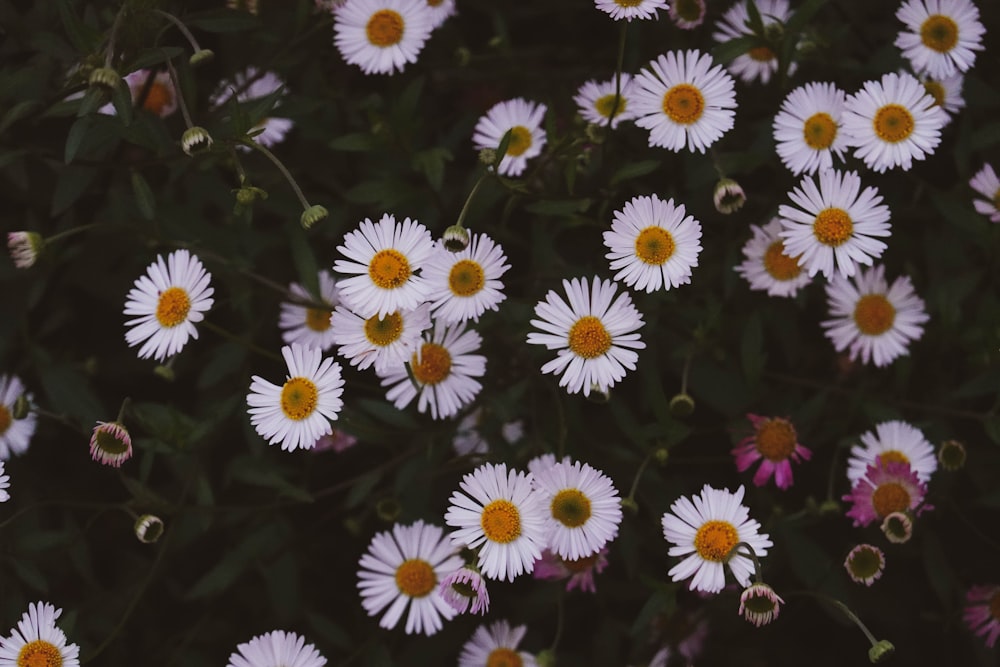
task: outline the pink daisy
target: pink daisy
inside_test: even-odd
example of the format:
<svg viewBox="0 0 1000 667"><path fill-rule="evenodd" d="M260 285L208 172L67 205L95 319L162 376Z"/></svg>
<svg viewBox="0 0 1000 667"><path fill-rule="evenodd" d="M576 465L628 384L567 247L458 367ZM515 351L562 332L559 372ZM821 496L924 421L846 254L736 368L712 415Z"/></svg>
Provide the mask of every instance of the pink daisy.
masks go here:
<svg viewBox="0 0 1000 667"><path fill-rule="evenodd" d="M798 463L811 458L811 451L798 443L797 436L794 426L789 420L778 417L769 418L753 414L746 415L756 431L742 440L732 451L737 468L741 472L747 471L757 460L762 460L753 478L753 483L757 486L764 486L773 474L777 488L786 489L793 485L792 462Z"/></svg>
<svg viewBox="0 0 1000 667"><path fill-rule="evenodd" d="M853 506L845 515L854 519L854 526L866 526L876 520L880 521L893 512L911 511L914 516L934 507L923 502L928 488L917 476L908 463L900 462L883 462L879 456L873 464L867 468L864 476L857 481L851 493L843 496L842 500L853 502Z"/></svg>
<svg viewBox="0 0 1000 667"><path fill-rule="evenodd" d="M584 592L596 593L596 588L593 576L602 572L608 564L607 555L608 551L607 547L602 547L599 551L588 556L574 560L566 560L547 549L543 550L540 560L536 561L533 574L536 579L557 581L569 578L566 584L566 592L571 591L577 588Z"/></svg>
<svg viewBox="0 0 1000 667"><path fill-rule="evenodd" d="M963 613L964 621L975 635L983 636L987 647L993 648L1000 636L1000 585L994 584L990 585L974 585L966 592L966 606Z"/></svg>

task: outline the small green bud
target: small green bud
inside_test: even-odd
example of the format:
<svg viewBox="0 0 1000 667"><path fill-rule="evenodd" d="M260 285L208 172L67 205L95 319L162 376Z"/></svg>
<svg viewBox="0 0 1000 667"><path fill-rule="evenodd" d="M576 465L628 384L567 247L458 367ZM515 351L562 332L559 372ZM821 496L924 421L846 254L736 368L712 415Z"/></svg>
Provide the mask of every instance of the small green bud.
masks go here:
<svg viewBox="0 0 1000 667"><path fill-rule="evenodd" d="M464 227L457 225L452 225L446 229L442 237L442 241L445 248L452 253L459 252L467 248L470 242L470 236L468 232Z"/></svg>
<svg viewBox="0 0 1000 667"><path fill-rule="evenodd" d="M134 532L139 541L145 543L155 543L162 535L164 531L164 525L161 519L154 515L148 514L144 514L137 519L134 526Z"/></svg>
<svg viewBox="0 0 1000 667"><path fill-rule="evenodd" d="M28 399L27 395L23 394L15 399L11 415L16 420L20 420L24 419L29 415L31 408L30 400Z"/></svg>
<svg viewBox="0 0 1000 667"><path fill-rule="evenodd" d="M154 368L154 374L159 377L169 382L173 382L175 378L175 373L171 365L167 364L168 365L159 365Z"/></svg>
<svg viewBox="0 0 1000 667"><path fill-rule="evenodd" d="M206 151L212 146L213 141L207 130L199 126L195 126L187 129L182 136L181 143L182 150L189 156Z"/></svg>
<svg viewBox="0 0 1000 667"><path fill-rule="evenodd" d="M496 160L497 154L497 150L490 148L484 148L479 151L478 158L479 162L487 166L492 166Z"/></svg>
<svg viewBox="0 0 1000 667"><path fill-rule="evenodd" d="M252 205L256 200L267 200L268 194L266 191L257 187L246 185L234 191L239 205L246 206Z"/></svg>
<svg viewBox="0 0 1000 667"><path fill-rule="evenodd" d="M886 640L880 640L869 649L869 658L872 663L877 663L890 656L894 653L895 649L893 644Z"/></svg>
<svg viewBox="0 0 1000 667"><path fill-rule="evenodd" d="M92 70L87 83L92 87L98 87L103 89L109 93L116 89L121 83L121 78L116 70L106 67L99 67Z"/></svg>
<svg viewBox="0 0 1000 667"><path fill-rule="evenodd" d="M653 455L654 460L661 466L666 465L669 459L669 452L668 448L664 447L658 447L655 451Z"/></svg>
<svg viewBox="0 0 1000 667"><path fill-rule="evenodd" d="M695 406L695 401L688 393L680 393L672 397L669 404L669 411L672 416L677 417L687 417L693 413Z"/></svg>
<svg viewBox="0 0 1000 667"><path fill-rule="evenodd" d="M555 651L547 648L536 655L535 660L538 667L553 667L557 664Z"/></svg>
<svg viewBox="0 0 1000 667"><path fill-rule="evenodd" d="M938 450L937 455L938 460L944 469L950 471L957 471L965 466L967 455L965 446L961 442L952 439L942 442Z"/></svg>
<svg viewBox="0 0 1000 667"><path fill-rule="evenodd" d="M723 178L716 184L713 196L714 204L717 211L723 214L730 214L739 210L746 203L746 196L741 186L734 180L727 178Z"/></svg>
<svg viewBox="0 0 1000 667"><path fill-rule="evenodd" d="M328 217L328 212L326 208L320 205L312 205L301 214L300 223L303 228L308 230L316 223Z"/></svg>
<svg viewBox="0 0 1000 667"><path fill-rule="evenodd" d="M621 504L622 508L634 515L638 513L639 509L638 503L632 498L626 497L621 500Z"/></svg>
<svg viewBox="0 0 1000 667"><path fill-rule="evenodd" d="M838 514L841 512L841 508L837 501L832 499L828 499L819 504L818 510L821 515L828 514Z"/></svg>
<svg viewBox="0 0 1000 667"><path fill-rule="evenodd" d="M214 52L209 49L201 49L191 55L189 59L189 64L195 67L209 62L214 59Z"/></svg>
<svg viewBox="0 0 1000 667"><path fill-rule="evenodd" d="M394 522L399 516L402 509L400 503L394 498L383 498L377 502L375 507L377 515L380 519L388 523Z"/></svg>
<svg viewBox="0 0 1000 667"><path fill-rule="evenodd" d="M591 402L599 404L605 404L609 402L611 397L611 393L609 388L602 388L598 385L594 384L591 387L590 393L585 397Z"/></svg>

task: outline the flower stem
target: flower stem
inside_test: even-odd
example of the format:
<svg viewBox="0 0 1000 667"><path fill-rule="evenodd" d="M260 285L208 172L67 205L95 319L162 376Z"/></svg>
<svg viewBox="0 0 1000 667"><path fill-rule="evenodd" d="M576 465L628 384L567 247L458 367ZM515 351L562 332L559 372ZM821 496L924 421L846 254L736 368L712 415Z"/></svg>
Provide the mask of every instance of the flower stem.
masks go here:
<svg viewBox="0 0 1000 667"><path fill-rule="evenodd" d="M130 403L130 397L126 397L123 401L120 408L118 415L115 421L118 423L123 423L123 419L126 411Z"/></svg>
<svg viewBox="0 0 1000 667"><path fill-rule="evenodd" d="M305 197L294 178L282 162L269 150L257 142L249 139L245 139L240 142L244 145L260 152L268 158L279 170L288 182L299 200L304 210L308 210L311 206Z"/></svg>
<svg viewBox="0 0 1000 667"><path fill-rule="evenodd" d="M168 69L182 113L187 128L191 129L194 125L188 109L185 100L176 69L171 61L167 60Z"/></svg>
<svg viewBox="0 0 1000 667"><path fill-rule="evenodd" d="M633 480L629 493L623 504L634 503L634 499L638 486L640 480L645 470L648 466L654 455L656 450L652 449L647 455L640 465Z"/></svg>
<svg viewBox="0 0 1000 667"><path fill-rule="evenodd" d="M154 8L152 11L167 19L177 27L189 43L192 48L196 53L202 50L192 33L189 30L177 17L172 14L162 10Z"/></svg>
<svg viewBox="0 0 1000 667"><path fill-rule="evenodd" d="M845 604L839 600L824 594L810 591L793 591L787 594L791 596L798 595L803 595L813 597L821 601L826 602L836 607L862 631L873 647L879 644L879 642L855 613Z"/></svg>
<svg viewBox="0 0 1000 667"><path fill-rule="evenodd" d="M111 68L111 65L114 55L115 44L118 31L123 16L125 12L125 8L127 3L123 3L117 13L111 28L107 49L105 53L104 67Z"/></svg>
<svg viewBox="0 0 1000 667"><path fill-rule="evenodd" d="M464 227L464 222L469 210L471 203L490 172L484 170L470 192L457 219L456 226L459 227Z"/></svg>
<svg viewBox="0 0 1000 667"><path fill-rule="evenodd" d="M759 559L751 545L745 542L739 542L734 545L725 558L725 562L738 555L742 555L750 558L754 565L754 583L763 583L761 571L761 565ZM745 551L741 554L739 552L742 547Z"/></svg>
<svg viewBox="0 0 1000 667"><path fill-rule="evenodd" d="M207 329L233 342L239 343L248 349L275 361L281 362L283 357L270 351L266 350L247 340L207 320L200 324Z"/></svg>

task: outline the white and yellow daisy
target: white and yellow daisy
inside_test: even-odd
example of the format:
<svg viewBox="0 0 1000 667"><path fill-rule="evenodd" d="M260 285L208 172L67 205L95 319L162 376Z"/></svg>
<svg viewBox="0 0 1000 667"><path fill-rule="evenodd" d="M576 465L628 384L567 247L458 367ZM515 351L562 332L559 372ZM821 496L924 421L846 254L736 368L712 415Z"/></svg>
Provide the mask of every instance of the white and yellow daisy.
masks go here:
<svg viewBox="0 0 1000 667"><path fill-rule="evenodd" d="M31 394L26 392L25 386L17 376L0 374L0 460L7 460L13 455L20 454L27 450L37 425L37 415L34 411L30 411L21 419L15 419L15 404L22 395L30 403L32 398Z"/></svg>
<svg viewBox="0 0 1000 667"><path fill-rule="evenodd" d="M421 340L421 333L431 326L430 305L425 303L411 311L397 311L382 317L374 315L365 320L339 305L334 316L333 335L339 354L347 359L352 366L362 369L374 366L377 371L384 370L403 365L415 351Z"/></svg>
<svg viewBox="0 0 1000 667"><path fill-rule="evenodd" d="M982 38L986 31L979 19L979 9L969 0L906 0L896 12L896 17L906 25L896 38L895 44L910 62L914 70L937 78L941 78L968 71L975 62L976 52L983 49Z"/></svg>
<svg viewBox="0 0 1000 667"><path fill-rule="evenodd" d="M480 625L471 638L463 645L458 662L458 667L537 667L536 657L531 654L517 649L527 630L525 625L513 627L505 620L499 620L487 625Z"/></svg>
<svg viewBox="0 0 1000 667"><path fill-rule="evenodd" d="M523 173L527 165L527 160L540 154L547 141L546 132L541 126L547 109L546 105L519 98L497 103L483 116L478 120L474 130L473 141L475 149L497 149L506 133L511 132L507 148L498 168L500 174L515 177Z"/></svg>
<svg viewBox="0 0 1000 667"><path fill-rule="evenodd" d="M285 82L274 72L262 72L254 67L249 67L244 71L238 72L231 81L223 81L209 102L215 107L222 106L235 95L237 101L241 103L248 102L269 96L281 89L285 89ZM287 133L293 126L292 119L268 116L252 129L260 131L252 139L267 148L283 141ZM239 146L244 150L251 150L247 147Z"/></svg>
<svg viewBox="0 0 1000 667"><path fill-rule="evenodd" d="M328 662L312 644L305 644L305 638L290 632L277 630L253 637L249 642L237 645L237 650L229 656L227 667L323 667Z"/></svg>
<svg viewBox="0 0 1000 667"><path fill-rule="evenodd" d="M646 20L657 19L657 10L669 8L664 0L595 0L596 8L607 13L616 21L625 20L630 22L634 19Z"/></svg>
<svg viewBox="0 0 1000 667"><path fill-rule="evenodd" d="M572 394L582 392L587 396L593 391L606 392L624 377L627 370L635 370L638 357L636 350L645 348L645 344L636 332L644 323L629 294L623 291L615 300L617 288L614 282L595 277L590 281L583 279L563 280L563 286L568 298L568 303L552 289L535 308L535 314L539 319L532 319L530 324L543 332L530 332L526 341L530 344L544 345L548 350L557 350L557 357L542 366L542 373L562 374L559 384Z"/></svg>
<svg viewBox="0 0 1000 667"><path fill-rule="evenodd" d="M985 199L976 198L973 202L974 208L978 213L988 216L992 223L1000 222L1000 181L991 164L986 163L974 176L970 181L970 187L983 196Z"/></svg>
<svg viewBox="0 0 1000 667"><path fill-rule="evenodd" d="M288 370L288 378L281 387L254 375L247 399L251 421L257 432L272 445L280 441L282 450L292 451L297 448L310 449L322 435L332 434L331 420L336 420L343 405L341 398L344 383L340 365L331 358L323 358L321 350L294 344L281 348Z"/></svg>
<svg viewBox="0 0 1000 667"><path fill-rule="evenodd" d="M156 71L149 69L141 69L125 75L124 80L128 86L133 104L137 105L141 102L141 108L163 119L171 115L178 109L178 102L176 90L171 77L168 71ZM98 109L98 113L116 116L117 112L113 104L109 102Z"/></svg>
<svg viewBox="0 0 1000 667"><path fill-rule="evenodd" d="M482 387L481 383L475 379L485 374L486 357L475 352L479 350L482 340L479 334L460 324L451 325L435 322L429 334L425 333L423 342L419 343L409 362L409 373L405 365L390 366L378 372L383 387L389 387L386 398L400 409L405 408L414 398L418 398L418 412L423 413L429 410L433 419L444 419L455 415L475 399Z"/></svg>
<svg viewBox="0 0 1000 667"><path fill-rule="evenodd" d="M600 471L585 463L576 461L572 463L559 462L534 476L533 483L542 505L549 509L545 529L547 547L564 559L577 560L597 553L603 546L616 537L622 517L621 502L618 492L610 478Z"/></svg>
<svg viewBox="0 0 1000 667"><path fill-rule="evenodd" d="M9 492L6 490L10 488L10 477L6 474L4 461L0 458L0 502L7 502L10 498Z"/></svg>
<svg viewBox="0 0 1000 667"><path fill-rule="evenodd" d="M465 249L452 253L440 241L436 245L435 252L422 272L429 285L428 301L432 304L433 316L447 323L457 323L469 320L476 321L487 310L498 310L498 306L505 298L501 277L510 269L502 248L485 234L472 234L469 245Z"/></svg>
<svg viewBox="0 0 1000 667"><path fill-rule="evenodd" d="M456 0L425 0L430 12L430 16L432 29L436 29L442 25L445 21L456 13Z"/></svg>
<svg viewBox="0 0 1000 667"><path fill-rule="evenodd" d="M531 573L545 545L545 533L546 511L532 485L532 475L508 469L506 464L493 464L487 463L465 475L460 483L460 490L451 495L444 522L455 529L450 535L455 546L464 546L478 551L478 566L483 575L491 579L512 580L523 573Z"/></svg>
<svg viewBox="0 0 1000 667"><path fill-rule="evenodd" d="M752 290L766 291L769 296L793 297L812 280L799 264L799 256L789 256L785 251L784 243L780 236L782 226L779 218L772 218L765 226L751 225L753 236L741 249L746 259L734 269L748 282Z"/></svg>
<svg viewBox="0 0 1000 667"><path fill-rule="evenodd" d="M75 644L67 644L65 633L56 625L56 621L62 613L62 609L57 609L49 603L37 602L31 604L9 636L0 637L0 667L79 667L79 647Z"/></svg>
<svg viewBox="0 0 1000 667"><path fill-rule="evenodd" d="M397 71L403 71L407 63L415 63L419 54L432 31L434 17L426 0L348 0L334 12L334 42L347 63L359 66L365 74L392 74Z"/></svg>
<svg viewBox="0 0 1000 667"><path fill-rule="evenodd" d="M147 274L136 280L127 297L124 314L135 318L127 321L125 338L130 348L142 343L138 353L139 358L152 357L159 361L180 352L190 338L198 339L198 332L194 325L204 319L204 314L215 303L211 297L215 290L210 285L211 276L197 257L184 248L170 253L166 260L161 256L147 268Z"/></svg>
<svg viewBox="0 0 1000 667"><path fill-rule="evenodd" d="M846 94L831 83L808 83L795 89L788 94L773 122L773 132L777 152L783 163L794 174L809 173L832 168L834 154L841 162L849 145L846 135L841 130L841 120Z"/></svg>
<svg viewBox="0 0 1000 667"><path fill-rule="evenodd" d="M833 279L826 288L831 319L822 322L826 337L830 339L838 352L849 350L850 359L883 366L908 353L908 344L921 338L925 324L929 319L924 302L915 292L909 277L903 276L897 277L890 286L884 276L884 267L880 265L867 269L863 269L852 279L841 277Z"/></svg>
<svg viewBox="0 0 1000 667"><path fill-rule="evenodd" d="M282 302L280 306L279 326L283 342L287 344L297 343L306 347L316 348L326 351L335 343L334 329L332 325L333 311L339 303L338 289L332 274L324 269L318 272L319 299L312 295L299 283L290 283L288 291L294 300ZM304 305L311 302L326 304L326 308Z"/></svg>
<svg viewBox="0 0 1000 667"><path fill-rule="evenodd" d="M861 181L856 172L841 172L833 169L820 172L817 183L809 176L805 176L797 187L788 196L798 208L784 204L779 207L778 215L784 230L779 234L784 240L786 254L797 257L800 265L806 268L810 277L820 272L829 280L837 269L843 277L854 275L858 264L872 265L874 258L880 257L887 245L874 237L890 237L889 211L875 187L868 187L861 191Z"/></svg>
<svg viewBox="0 0 1000 667"><path fill-rule="evenodd" d="M610 260L611 271L618 271L613 278L637 290L653 291L661 288L667 290L690 282L692 270L698 263L698 256L702 248L700 241L702 233L701 224L687 213L683 204L675 204L673 199L663 201L655 194L651 196L638 196L626 203L623 208L614 212L611 230L603 233L604 244L610 251L604 256Z"/></svg>
<svg viewBox="0 0 1000 667"><path fill-rule="evenodd" d="M691 30L701 25L704 20L706 13L706 7L705 0L673 0L670 4L668 14L677 27L686 30Z"/></svg>
<svg viewBox="0 0 1000 667"><path fill-rule="evenodd" d="M685 556L683 560L670 569L669 574L674 582L691 578L689 589L715 593L721 591L725 585L724 565L728 565L734 577L741 586L747 586L754 567L752 560L744 554L743 548L730 557L733 547L740 542L750 545L758 558L763 558L773 544L768 535L759 532L760 524L749 517L749 509L743 505L744 487L740 486L735 493L705 485L700 494L691 498L681 497L671 505L671 511L662 516L662 526L666 540L674 544L669 550L669 556Z"/></svg>
<svg viewBox="0 0 1000 667"><path fill-rule="evenodd" d="M853 446L848 460L847 477L853 486L866 475L867 468L878 463L883 467L890 463L907 463L921 482L927 483L938 467L938 463L933 446L919 429L908 423L897 419L876 424L874 431L866 432L860 436L861 445Z"/></svg>
<svg viewBox="0 0 1000 667"><path fill-rule="evenodd" d="M583 119L589 123L606 127L611 117L610 126L613 130L622 121L632 120L635 116L634 105L629 102L631 80L631 75L622 72L620 80L620 91L617 96L616 106L616 82L614 78L601 82L594 80L587 81L578 90L574 100Z"/></svg>
<svg viewBox="0 0 1000 667"><path fill-rule="evenodd" d="M965 102L962 94L964 79L963 74L957 74L939 79L933 78L927 75L922 75L918 77L927 93L933 100L935 104L946 112L944 125L950 124L952 117L957 115L959 111L965 107Z"/></svg>
<svg viewBox="0 0 1000 667"><path fill-rule="evenodd" d="M390 214L384 214L377 224L366 218L361 222L358 229L347 233L341 246L336 249L348 259L335 261L333 271L352 276L338 282L341 299L345 306L359 316L366 318L376 315L383 317L396 311L415 309L428 298L429 288L425 279L417 274L434 251L434 243L429 231L417 221L406 218L400 223Z"/></svg>
<svg viewBox="0 0 1000 667"><path fill-rule="evenodd" d="M632 91L636 115L635 125L650 130L648 145L667 148L676 152L686 147L691 151L702 152L733 127L736 103L733 78L719 65L715 64L710 55L693 49L686 52L672 51L653 60L634 78Z"/></svg>
<svg viewBox="0 0 1000 667"><path fill-rule="evenodd" d="M750 49L748 52L737 57L726 66L729 72L746 83L752 83L757 80L766 85L777 71L779 62L777 54L767 46L762 45ZM748 0L739 0L728 9L716 25L716 31L713 35L714 41L721 43L753 35L749 25ZM754 0L766 31L773 30L786 23L791 14L788 0Z"/></svg>
<svg viewBox="0 0 1000 667"><path fill-rule="evenodd" d="M898 166L905 171L911 169L913 160L922 160L933 153L940 141L940 131L946 122L947 114L938 106L919 81L910 74L890 72L882 76L881 81L866 81L860 91L846 98L842 120L842 128L848 139L849 145L855 147L854 156L863 160L868 167L880 173Z"/></svg>
<svg viewBox="0 0 1000 667"><path fill-rule="evenodd" d="M431 636L443 627L443 621L452 619L458 613L441 595L438 584L444 577L461 567L465 563L457 554L456 548L444 534L442 528L419 520L411 525L395 524L391 530L376 534L359 562L358 583L362 604L369 616L375 616L388 607L379 622L380 627L393 629L409 606L405 627L406 634L421 633Z"/></svg>

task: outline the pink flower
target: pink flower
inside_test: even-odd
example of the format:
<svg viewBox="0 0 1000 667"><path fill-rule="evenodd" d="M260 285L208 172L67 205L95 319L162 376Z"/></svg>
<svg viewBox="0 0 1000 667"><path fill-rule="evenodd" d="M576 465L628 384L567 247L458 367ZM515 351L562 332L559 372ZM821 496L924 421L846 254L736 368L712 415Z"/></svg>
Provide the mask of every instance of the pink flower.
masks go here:
<svg viewBox="0 0 1000 667"><path fill-rule="evenodd" d="M880 521L892 513L909 511L915 516L934 507L923 502L927 491L927 485L921 482L908 463L892 461L883 463L881 457L877 457L873 465L868 466L863 477L857 481L851 493L843 496L842 500L853 502L853 506L845 515L854 519L854 526L866 526L876 520Z"/></svg>
<svg viewBox="0 0 1000 667"><path fill-rule="evenodd" d="M754 434L746 437L731 452L735 459L736 467L741 473L750 468L755 461L762 460L753 478L753 483L757 486L764 486L773 474L777 488L786 489L793 484L791 461L798 463L811 458L811 451L798 443L795 428L789 420L777 417L770 418L748 413L747 417L755 430Z"/></svg>
<svg viewBox="0 0 1000 667"><path fill-rule="evenodd" d="M461 567L443 578L439 586L439 591L443 600L459 613L469 613L485 615L488 611L490 600L485 581L479 572L468 567Z"/></svg>
<svg viewBox="0 0 1000 667"><path fill-rule="evenodd" d="M557 581L568 578L565 591L571 591L577 588L584 592L596 593L596 588L593 574L602 572L608 564L607 555L608 551L607 547L602 547L598 552L576 560L564 560L558 555L547 549L543 550L540 559L535 563L534 576L537 579Z"/></svg>
<svg viewBox="0 0 1000 667"><path fill-rule="evenodd" d="M132 456L133 451L131 437L124 425L118 422L97 422L90 440L90 453L93 459L103 464L115 467L119 467Z"/></svg>
<svg viewBox="0 0 1000 667"><path fill-rule="evenodd" d="M987 647L993 648L1000 636L1000 585L993 584L989 585L974 585L966 592L966 606L962 616L972 632L978 636L983 636Z"/></svg>
<svg viewBox="0 0 1000 667"><path fill-rule="evenodd" d="M311 451L316 452L331 450L340 453L357 444L357 438L340 430L333 429L332 433L327 435L321 436L316 442Z"/></svg>

